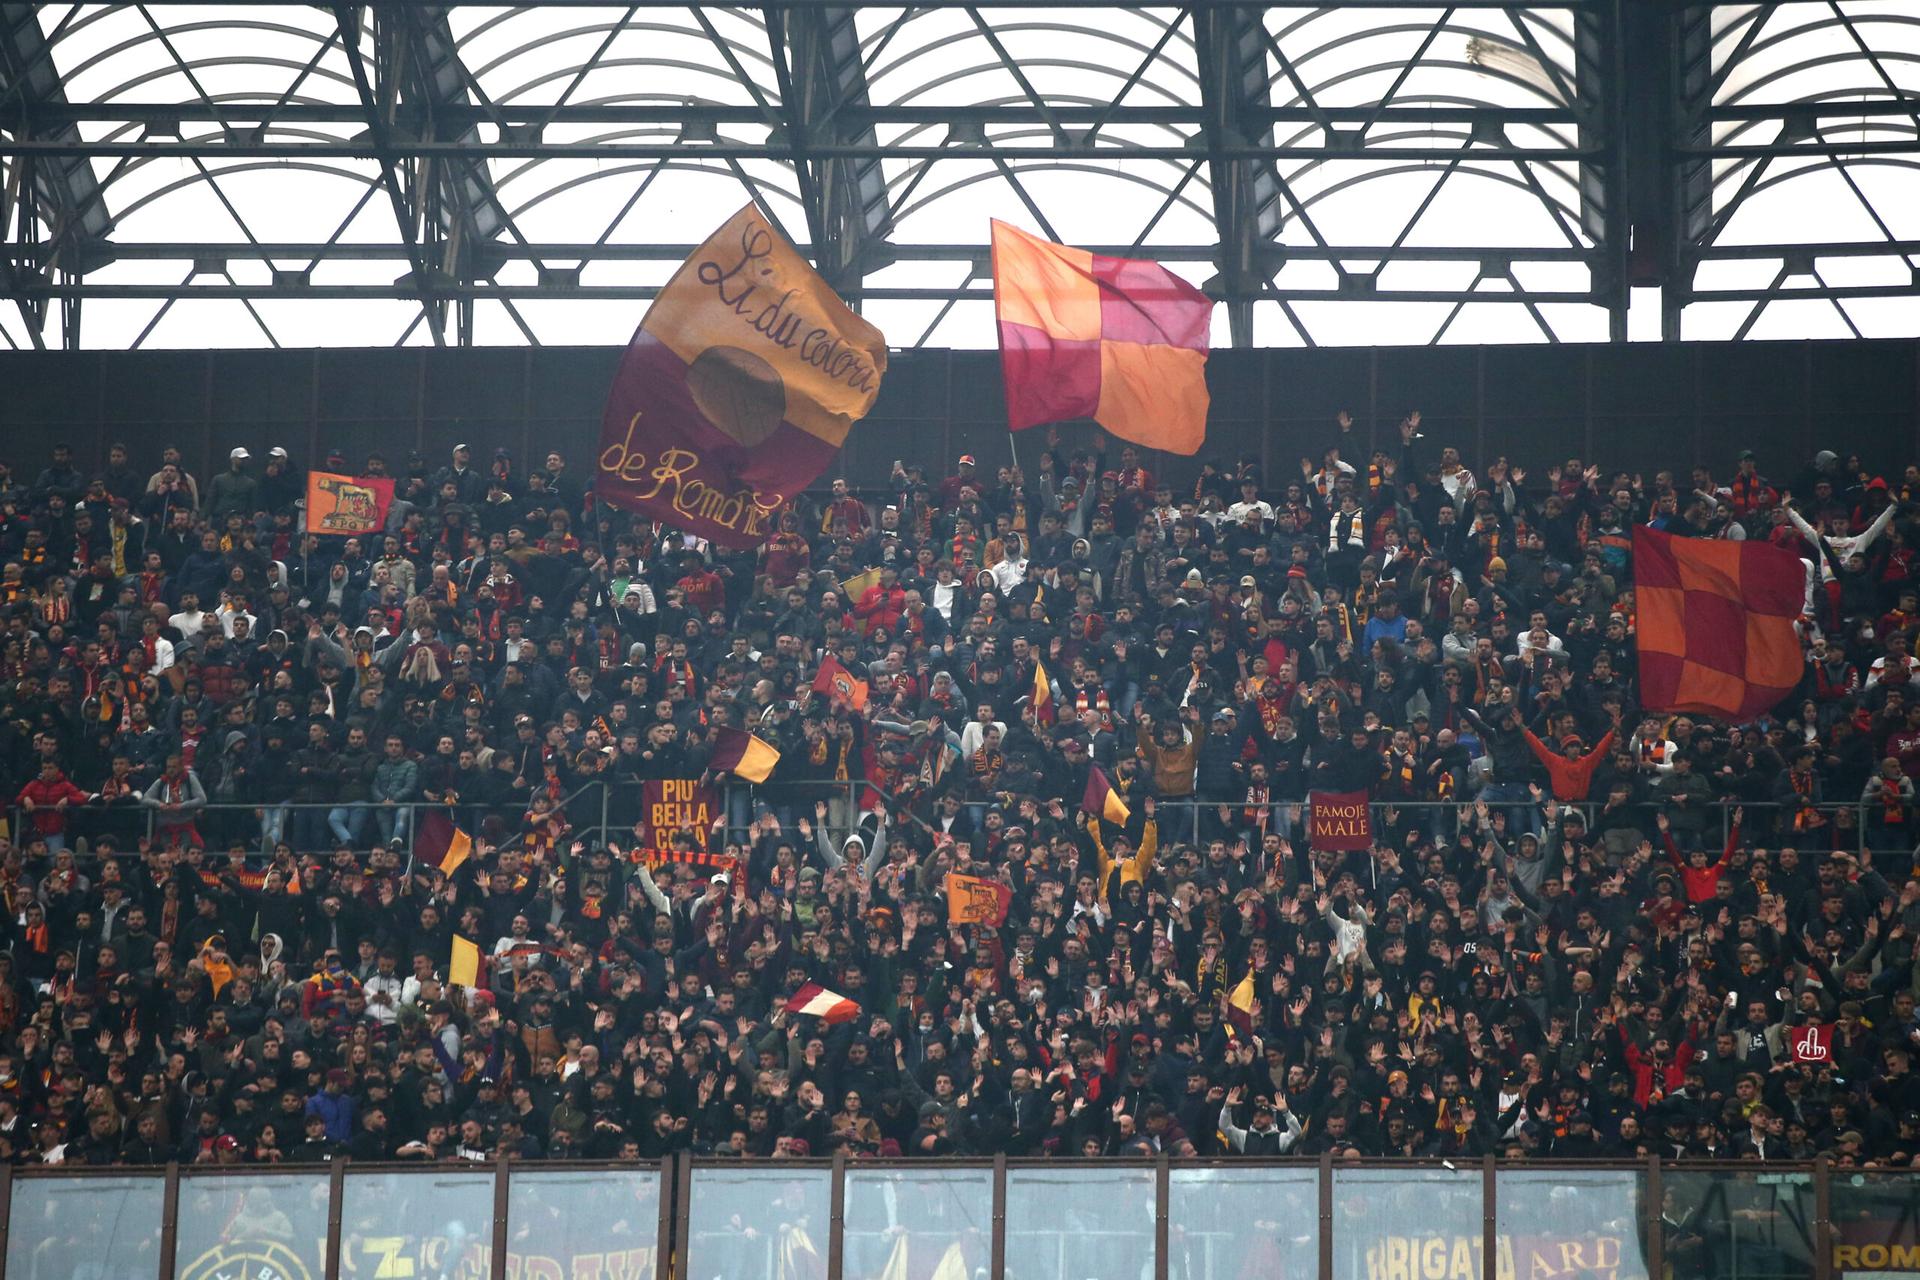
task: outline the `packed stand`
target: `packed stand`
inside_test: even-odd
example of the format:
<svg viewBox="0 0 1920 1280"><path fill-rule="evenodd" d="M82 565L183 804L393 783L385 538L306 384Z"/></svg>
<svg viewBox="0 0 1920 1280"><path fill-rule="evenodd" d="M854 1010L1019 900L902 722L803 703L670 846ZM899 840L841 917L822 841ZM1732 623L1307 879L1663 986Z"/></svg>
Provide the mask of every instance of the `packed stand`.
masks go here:
<svg viewBox="0 0 1920 1280"><path fill-rule="evenodd" d="M87 1165L723 1155L1312 1155L1810 1158L1904 1166L1920 1151L1913 778L1920 769L1920 697L1911 702L1915 467L1891 484L1828 451L1792 478L1763 478L1749 453L1726 473L1631 475L1573 458L1541 475L1432 444L1414 414L1369 458L1343 415L1295 476L1217 458L1170 481L1129 448L1019 439L1033 470L895 466L883 494L833 490L795 505L757 551L729 553L601 505L566 459L359 460L398 485L383 537L305 535L302 468L279 447L203 480L171 448L158 472L135 471L123 446L85 471L63 446L36 476L0 469L2 775L14 804L3 870L9 931L0 961L0 1142L13 1161ZM1805 684L1768 719L1746 726L1643 713L1636 696L1631 530L1642 523L1692 537L1774 540L1808 562ZM781 753L764 785L730 782L711 826L647 832L643 782L704 778L721 729L747 728ZM1312 851L1301 809L1312 790L1371 797L1372 849ZM1002 881L1012 902L1001 927L948 921L949 873ZM449 874L416 847L429 821L472 834L472 854ZM844 1021L786 1011L807 983L858 1005ZM1833 1024L1827 1062L1796 1063L1788 1045L1801 1026ZM1117 825L1082 810L1095 768L1127 812ZM474 985L447 981L456 935L484 957ZM829 656L862 696L815 687Z"/></svg>

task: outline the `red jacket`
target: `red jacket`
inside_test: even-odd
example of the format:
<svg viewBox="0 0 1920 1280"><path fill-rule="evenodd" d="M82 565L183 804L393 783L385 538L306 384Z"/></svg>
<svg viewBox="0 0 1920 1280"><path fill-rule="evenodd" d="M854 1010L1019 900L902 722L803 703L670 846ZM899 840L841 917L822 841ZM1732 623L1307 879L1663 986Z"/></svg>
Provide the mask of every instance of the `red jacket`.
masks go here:
<svg viewBox="0 0 1920 1280"><path fill-rule="evenodd" d="M1691 1039L1684 1040L1677 1048L1671 1060L1663 1064L1656 1064L1646 1056L1623 1030L1616 1026L1615 1033L1619 1039L1628 1068L1634 1079L1634 1096L1636 1105L1644 1109L1649 1106L1657 1086L1660 1099L1685 1084L1686 1067L1694 1061L1694 1046Z"/></svg>
<svg viewBox="0 0 1920 1280"><path fill-rule="evenodd" d="M67 814L54 807L63 799L74 805L86 803L90 797L62 774L49 781L36 778L26 784L18 795L16 803L32 802L36 807L29 815L34 831L41 836L60 834L66 830Z"/></svg>
<svg viewBox="0 0 1920 1280"><path fill-rule="evenodd" d="M898 630L899 622L905 606L905 591L897 585L890 589L876 583L863 593L854 610L855 616L863 621L862 632L870 636L877 628L884 627L890 635Z"/></svg>
<svg viewBox="0 0 1920 1280"><path fill-rule="evenodd" d="M1725 872L1727 856L1738 846L1742 826L1736 822L1730 829L1727 844L1720 857L1705 867L1696 869L1687 863L1674 843L1670 831L1663 831L1661 835L1671 861L1675 864L1689 901L1693 903L1702 903L1715 898L1718 884Z"/></svg>

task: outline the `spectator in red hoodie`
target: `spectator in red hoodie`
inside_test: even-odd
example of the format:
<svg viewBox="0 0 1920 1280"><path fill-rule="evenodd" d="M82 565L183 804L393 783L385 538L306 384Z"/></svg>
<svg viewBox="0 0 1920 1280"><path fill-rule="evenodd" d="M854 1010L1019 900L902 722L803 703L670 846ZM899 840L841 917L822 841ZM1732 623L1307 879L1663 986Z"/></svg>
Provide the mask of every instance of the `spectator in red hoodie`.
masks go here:
<svg viewBox="0 0 1920 1280"><path fill-rule="evenodd" d="M1621 716L1618 704L1610 708L1613 724L1590 753L1578 754L1579 742L1576 737L1562 741L1562 752L1555 752L1529 729L1524 730L1527 743L1550 775L1553 798L1562 802L1578 802L1587 799L1594 771L1610 757L1610 751L1617 734Z"/></svg>

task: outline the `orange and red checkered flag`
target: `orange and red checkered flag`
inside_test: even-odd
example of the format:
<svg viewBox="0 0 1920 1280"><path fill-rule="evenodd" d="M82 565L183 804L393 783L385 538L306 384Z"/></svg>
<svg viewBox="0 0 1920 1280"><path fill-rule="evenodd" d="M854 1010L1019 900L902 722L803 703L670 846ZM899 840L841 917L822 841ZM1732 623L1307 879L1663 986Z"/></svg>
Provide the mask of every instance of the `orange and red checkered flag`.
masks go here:
<svg viewBox="0 0 1920 1280"><path fill-rule="evenodd" d="M1210 399L1205 380L1212 303L1199 289L1155 262L1108 257L1046 241L996 220L992 223L992 255L997 323L1010 430L1089 416L1115 435L1133 443L1186 455L1194 454L1203 442Z"/></svg>
<svg viewBox="0 0 1920 1280"><path fill-rule="evenodd" d="M1804 569L1797 555L1771 544L1684 538L1640 526L1633 534L1633 561L1642 703L1649 710L1707 714L1738 722L1762 715L1789 695L1802 677L1803 657L1795 624L1802 614L1805 592Z"/></svg>

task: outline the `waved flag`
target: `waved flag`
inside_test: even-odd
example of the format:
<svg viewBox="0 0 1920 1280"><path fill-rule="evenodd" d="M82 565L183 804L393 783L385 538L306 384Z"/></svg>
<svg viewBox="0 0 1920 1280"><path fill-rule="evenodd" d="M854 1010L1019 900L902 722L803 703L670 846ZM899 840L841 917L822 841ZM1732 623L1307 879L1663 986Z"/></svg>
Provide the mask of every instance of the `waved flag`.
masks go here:
<svg viewBox="0 0 1920 1280"><path fill-rule="evenodd" d="M813 690L847 702L852 709L858 711L866 707L869 695L869 686L867 681L857 678L832 656L828 655L822 659L819 671L812 686Z"/></svg>
<svg viewBox="0 0 1920 1280"><path fill-rule="evenodd" d="M1790 695L1803 676L1804 662L1797 625L1805 606L1805 569L1795 553L1763 541L1739 542L1678 537L1643 526L1633 531L1633 561L1641 702L1646 709L1712 715L1740 723L1761 716Z"/></svg>
<svg viewBox="0 0 1920 1280"><path fill-rule="evenodd" d="M879 330L850 310L751 202L720 227L683 263L650 306L618 369L604 412L595 493L615 507L643 514L730 548L754 547L769 534L773 515L833 462L852 424L871 410L887 366L887 345Z"/></svg>
<svg viewBox="0 0 1920 1280"><path fill-rule="evenodd" d="M1133 443L1187 455L1196 453L1204 439L1210 399L1205 380L1212 302L1199 289L1155 262L1109 257L1049 242L996 220L992 224L992 268L1004 387L1010 430L1090 416L1115 435Z"/></svg>
<svg viewBox="0 0 1920 1280"><path fill-rule="evenodd" d="M1250 969L1247 975L1227 995L1226 1017L1230 1029L1243 1037L1252 1036L1252 1017L1256 997L1253 971Z"/></svg>
<svg viewBox="0 0 1920 1280"><path fill-rule="evenodd" d="M816 983L807 983L800 986L784 1007L789 1015L802 1014L818 1017L830 1025L850 1020L859 1014L859 1004Z"/></svg>
<svg viewBox="0 0 1920 1280"><path fill-rule="evenodd" d="M764 783L781 757L778 750L753 734L737 729L723 727L718 730L715 749L709 767L715 772L729 772L752 783Z"/></svg>
<svg viewBox="0 0 1920 1280"><path fill-rule="evenodd" d="M356 536L383 530L394 495L393 478L359 477L317 471L309 473L306 496L307 531L313 535Z"/></svg>
<svg viewBox="0 0 1920 1280"><path fill-rule="evenodd" d="M1082 800L1083 811L1117 826L1123 826L1130 820L1130 810L1120 795L1112 786L1104 771L1096 766L1090 769L1087 783Z"/></svg>
<svg viewBox="0 0 1920 1280"><path fill-rule="evenodd" d="M956 924L984 924L998 927L1005 921L1013 895L1011 887L1000 881L950 872L945 879L949 922Z"/></svg>

